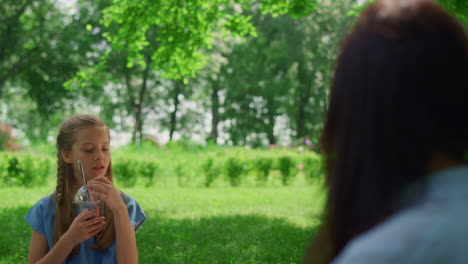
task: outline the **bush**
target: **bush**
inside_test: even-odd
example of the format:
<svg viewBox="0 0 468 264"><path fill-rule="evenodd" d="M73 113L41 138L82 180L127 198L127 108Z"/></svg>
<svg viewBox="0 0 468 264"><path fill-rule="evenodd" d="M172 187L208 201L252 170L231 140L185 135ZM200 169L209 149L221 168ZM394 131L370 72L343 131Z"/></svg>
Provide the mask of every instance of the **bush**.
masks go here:
<svg viewBox="0 0 468 264"><path fill-rule="evenodd" d="M51 165L53 162L53 158L45 156L20 153L8 154L10 153L1 153L0 158L1 162L0 163L0 186L19 186L32 187L45 184L51 172Z"/></svg>
<svg viewBox="0 0 468 264"><path fill-rule="evenodd" d="M125 187L132 187L136 185L139 176L145 180L145 186L148 187L154 184L154 179L155 175L159 168L158 164L154 161L133 155L127 155L125 156L117 155L113 162L112 166L113 170L113 175L117 181Z"/></svg>
<svg viewBox="0 0 468 264"><path fill-rule="evenodd" d="M154 184L154 178L158 170L158 164L154 161L148 161L144 162L140 162L138 168L140 169L138 170L142 177L146 179L146 182L145 187L153 186L152 185Z"/></svg>
<svg viewBox="0 0 468 264"><path fill-rule="evenodd" d="M216 178L220 175L221 171L216 165L214 161L214 158L210 156L211 157L208 157L202 165L202 170L205 176L205 179L204 184L206 187L210 187Z"/></svg>
<svg viewBox="0 0 468 264"><path fill-rule="evenodd" d="M19 185L29 187L40 185L43 185L46 181L51 167L50 160L36 156L34 157L30 155L24 155L21 160L20 165L21 163L21 172L18 179Z"/></svg>
<svg viewBox="0 0 468 264"><path fill-rule="evenodd" d="M296 171L295 167L295 163L293 159L289 156L283 156L279 158L279 169L281 173L282 179L282 183L284 186L290 183L292 177L295 176Z"/></svg>
<svg viewBox="0 0 468 264"><path fill-rule="evenodd" d="M136 165L134 161L129 159L124 158L120 158L118 159L114 159L116 160L112 165L113 173L113 177L121 184L125 187L131 187L135 185L136 183L137 178L137 174Z"/></svg>
<svg viewBox="0 0 468 264"><path fill-rule="evenodd" d="M10 156L7 163L7 173L5 178L4 179L4 183L7 185L21 185L20 176L22 172L22 170L20 166L18 158L13 156Z"/></svg>
<svg viewBox="0 0 468 264"><path fill-rule="evenodd" d="M319 180L322 174L321 167L321 162L319 158L317 157L313 157L307 156L309 157L304 158L303 162L304 168L304 173L307 180L311 183L313 183Z"/></svg>
<svg viewBox="0 0 468 264"><path fill-rule="evenodd" d="M257 180L263 183L267 182L273 163L273 159L268 157L261 157L256 160L255 159L254 165L257 171Z"/></svg>
<svg viewBox="0 0 468 264"><path fill-rule="evenodd" d="M190 184L190 169L187 165L187 162L183 161L178 163L177 164L174 169L177 179L179 187L184 187Z"/></svg>
<svg viewBox="0 0 468 264"><path fill-rule="evenodd" d="M231 185L232 186L238 186L241 182L242 175L243 175L245 171L243 162L239 158L233 157L229 157L226 163L226 174L228 178Z"/></svg>

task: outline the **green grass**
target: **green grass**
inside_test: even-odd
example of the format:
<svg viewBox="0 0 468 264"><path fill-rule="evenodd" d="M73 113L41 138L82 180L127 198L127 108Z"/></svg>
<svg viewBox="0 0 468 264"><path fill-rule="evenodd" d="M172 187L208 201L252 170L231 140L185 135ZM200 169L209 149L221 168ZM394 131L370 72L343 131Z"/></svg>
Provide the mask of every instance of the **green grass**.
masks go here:
<svg viewBox="0 0 468 264"><path fill-rule="evenodd" d="M303 187L297 186L275 187L251 188L247 187L231 188L149 188L137 187L122 190L139 201L148 218L137 234L140 263L301 263L305 250L315 232L318 222L317 217L323 205L324 193L320 187L314 186ZM53 192L51 186L31 189L17 187L0 189L2 199L0 203L0 263L26 263L30 232L30 228L23 219L30 208L38 199Z"/></svg>

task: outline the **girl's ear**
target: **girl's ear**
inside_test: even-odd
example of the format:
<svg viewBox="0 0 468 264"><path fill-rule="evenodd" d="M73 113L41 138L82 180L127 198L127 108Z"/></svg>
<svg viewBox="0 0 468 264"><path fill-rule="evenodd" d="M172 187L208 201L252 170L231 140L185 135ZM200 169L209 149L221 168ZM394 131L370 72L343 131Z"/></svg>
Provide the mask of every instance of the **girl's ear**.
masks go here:
<svg viewBox="0 0 468 264"><path fill-rule="evenodd" d="M67 163L70 164L72 163L71 155L71 151L62 151L61 154L62 159Z"/></svg>

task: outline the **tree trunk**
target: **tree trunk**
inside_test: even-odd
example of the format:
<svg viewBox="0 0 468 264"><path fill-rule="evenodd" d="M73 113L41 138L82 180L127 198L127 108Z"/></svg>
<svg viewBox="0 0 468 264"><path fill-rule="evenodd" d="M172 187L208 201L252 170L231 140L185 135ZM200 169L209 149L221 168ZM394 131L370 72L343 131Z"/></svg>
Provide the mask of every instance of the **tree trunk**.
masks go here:
<svg viewBox="0 0 468 264"><path fill-rule="evenodd" d="M265 128L268 139L269 146L270 145L275 145L276 143L276 139L274 135L275 119L276 116L278 111L277 112L277 107L274 94L270 93L268 93L265 99L266 100L266 104L265 106L267 110L266 117L268 121L268 123Z"/></svg>
<svg viewBox="0 0 468 264"><path fill-rule="evenodd" d="M304 68L304 62L300 62L298 69L298 75L300 82L297 93L297 114L296 119L297 139L301 139L305 136L306 132L305 126L306 122L311 120L307 120L306 113L306 109L309 99L311 95L310 86L310 78L308 74Z"/></svg>
<svg viewBox="0 0 468 264"><path fill-rule="evenodd" d="M134 111L132 112L136 112L133 110L136 109L135 98L134 100L131 82L131 76L128 70L129 69L126 69L124 74L126 87L129 98L129 112ZM136 144L136 131L137 131L134 126L134 129L132 133L132 143L135 144Z"/></svg>
<svg viewBox="0 0 468 264"><path fill-rule="evenodd" d="M302 84L300 85L301 87L299 93L297 107L298 107L297 112L296 120L297 130L297 138L301 138L305 136L306 132L305 129L305 125L306 121L310 121L311 120L306 120L306 110L307 104L309 100L310 94L310 89L306 88L307 84Z"/></svg>
<svg viewBox="0 0 468 264"><path fill-rule="evenodd" d="M268 125L268 132L267 130L269 145L275 145L276 143L276 139L274 135L275 117L276 116L272 113L268 115L269 124Z"/></svg>
<svg viewBox="0 0 468 264"><path fill-rule="evenodd" d="M150 69L150 58L149 54L146 58L146 66L143 72L143 76L141 88L139 92L138 102L136 103L135 110L134 115L135 113L135 124L133 136L135 145L136 144L141 144L141 143L143 139L143 127L144 121L142 117L142 112L144 104L145 96L147 89L147 81Z"/></svg>
<svg viewBox="0 0 468 264"><path fill-rule="evenodd" d="M211 105L212 118L211 127L210 139L216 144L218 135L219 112L219 96L218 91L219 93L219 86L218 88L219 82L215 80L212 84Z"/></svg>
<svg viewBox="0 0 468 264"><path fill-rule="evenodd" d="M177 114L179 102L178 94L179 95L182 89L182 85L183 85L182 81L177 81L176 83L175 81L173 98L174 104L174 109L171 113L170 118L170 128L169 141L172 141L173 137L173 135L176 129L177 119Z"/></svg>

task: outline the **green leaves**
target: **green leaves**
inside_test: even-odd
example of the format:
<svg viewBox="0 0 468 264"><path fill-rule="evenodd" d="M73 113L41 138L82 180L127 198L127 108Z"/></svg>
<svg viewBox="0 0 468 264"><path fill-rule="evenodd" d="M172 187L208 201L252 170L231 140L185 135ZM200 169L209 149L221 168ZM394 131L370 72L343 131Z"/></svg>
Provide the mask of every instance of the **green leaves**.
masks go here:
<svg viewBox="0 0 468 264"><path fill-rule="evenodd" d="M256 35L256 30L254 26L250 22L252 18L251 16L228 15L227 15L226 17L227 21L223 26L223 29L235 36L243 37L247 35Z"/></svg>
<svg viewBox="0 0 468 264"><path fill-rule="evenodd" d="M468 1L464 0L438 0L439 3L446 8L446 10L457 17L461 23L468 24Z"/></svg>
<svg viewBox="0 0 468 264"><path fill-rule="evenodd" d="M264 14L271 13L275 17L279 15L288 14L295 18L300 18L308 15L317 8L317 1L313 0L260 0L263 15Z"/></svg>
<svg viewBox="0 0 468 264"><path fill-rule="evenodd" d="M374 2L374 0L370 0L368 1L361 3L363 4L356 3L352 9L346 14L349 16L359 16L362 11L368 6L372 3Z"/></svg>
<svg viewBox="0 0 468 264"><path fill-rule="evenodd" d="M194 78L207 62L205 52L211 48L216 33L220 32L243 38L248 35L256 36L256 31L251 22L251 16L244 15L242 10L248 8L254 1L242 1L216 0L178 1L144 0L140 1L126 0L120 0L115 2L104 11L104 17L101 22L107 29L114 25L118 25L118 32L106 32L105 35L113 50L127 49L129 53L127 67L134 67L136 63L144 67L145 63L142 54L146 46L151 52L153 71L161 71L164 77L169 79ZM260 4L265 13L270 13L277 15L288 13L296 17L305 16L315 9L316 1L306 0L295 1L287 0L280 1L274 0L261 0ZM153 39L148 39L147 32L150 26L155 26L159 29Z"/></svg>

